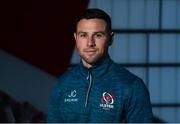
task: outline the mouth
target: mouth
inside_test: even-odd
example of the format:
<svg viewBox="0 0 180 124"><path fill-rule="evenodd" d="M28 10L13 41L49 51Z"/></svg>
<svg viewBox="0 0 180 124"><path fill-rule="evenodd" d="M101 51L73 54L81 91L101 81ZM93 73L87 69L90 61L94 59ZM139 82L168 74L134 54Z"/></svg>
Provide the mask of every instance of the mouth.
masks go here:
<svg viewBox="0 0 180 124"><path fill-rule="evenodd" d="M96 52L98 50L95 49L88 49L84 51L88 54L86 55L93 56Z"/></svg>

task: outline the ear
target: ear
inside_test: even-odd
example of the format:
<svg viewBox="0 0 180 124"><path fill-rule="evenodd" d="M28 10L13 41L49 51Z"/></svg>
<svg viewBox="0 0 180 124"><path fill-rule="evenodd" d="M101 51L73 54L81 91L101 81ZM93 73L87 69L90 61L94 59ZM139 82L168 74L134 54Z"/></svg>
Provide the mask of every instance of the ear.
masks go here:
<svg viewBox="0 0 180 124"><path fill-rule="evenodd" d="M74 32L74 36L75 40L77 39L76 34L76 32Z"/></svg>
<svg viewBox="0 0 180 124"><path fill-rule="evenodd" d="M111 46L112 45L115 33L113 32L112 31L109 37L109 46Z"/></svg>

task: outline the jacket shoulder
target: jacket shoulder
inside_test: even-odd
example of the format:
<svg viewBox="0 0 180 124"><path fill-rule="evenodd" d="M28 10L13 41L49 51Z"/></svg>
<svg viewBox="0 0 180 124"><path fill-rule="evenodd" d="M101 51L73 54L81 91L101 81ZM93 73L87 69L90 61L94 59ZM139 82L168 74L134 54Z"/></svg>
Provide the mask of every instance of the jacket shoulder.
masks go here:
<svg viewBox="0 0 180 124"><path fill-rule="evenodd" d="M138 77L139 79L139 77L135 75L135 74L131 72L127 69L119 64L115 63L113 63L110 69L112 74L118 76L116 77L120 77L124 79L132 80L136 80Z"/></svg>
<svg viewBox="0 0 180 124"><path fill-rule="evenodd" d="M137 86L137 83L144 83L142 79L133 73L129 71L129 70L124 67L123 67L120 65L116 63L113 63L111 67L111 74L110 74L114 79L119 80L122 82L124 82L126 84L131 85L136 84Z"/></svg>
<svg viewBox="0 0 180 124"><path fill-rule="evenodd" d="M63 82L67 80L71 80L72 79L78 75L79 75L80 69L79 71L79 66L77 65L78 66L70 67L63 73L63 74L59 76L58 81L63 81Z"/></svg>

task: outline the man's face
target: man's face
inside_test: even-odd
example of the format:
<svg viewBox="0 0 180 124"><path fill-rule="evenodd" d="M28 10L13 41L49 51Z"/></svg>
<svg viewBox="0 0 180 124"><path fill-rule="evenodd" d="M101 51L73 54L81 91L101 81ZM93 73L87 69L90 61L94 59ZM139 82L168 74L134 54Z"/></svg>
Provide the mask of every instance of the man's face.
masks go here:
<svg viewBox="0 0 180 124"><path fill-rule="evenodd" d="M74 34L76 41L76 46L79 53L82 59L83 65L89 68L97 64L98 62L102 60L105 55L106 55L108 51L108 47L111 41L109 40L113 35L113 33L109 34L107 33L106 29L106 25L107 25L105 21L101 19L81 19L77 25L77 29L75 34Z"/></svg>

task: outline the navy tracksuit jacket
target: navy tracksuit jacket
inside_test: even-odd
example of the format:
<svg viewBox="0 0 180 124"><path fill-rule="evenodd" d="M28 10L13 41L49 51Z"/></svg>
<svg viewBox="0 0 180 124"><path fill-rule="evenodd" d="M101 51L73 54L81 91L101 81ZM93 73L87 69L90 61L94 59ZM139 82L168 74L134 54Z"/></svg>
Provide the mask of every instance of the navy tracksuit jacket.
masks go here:
<svg viewBox="0 0 180 124"><path fill-rule="evenodd" d="M47 122L75 123L84 123L88 122L97 123L104 123L108 122L110 123L117 122L153 122L152 108L148 91L142 80L128 71L112 61L108 56L102 63L96 66L89 69L83 66L82 62L77 66L69 70L64 74L60 78L52 93L50 102L49 106Z"/></svg>

